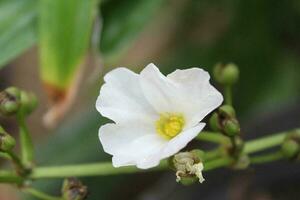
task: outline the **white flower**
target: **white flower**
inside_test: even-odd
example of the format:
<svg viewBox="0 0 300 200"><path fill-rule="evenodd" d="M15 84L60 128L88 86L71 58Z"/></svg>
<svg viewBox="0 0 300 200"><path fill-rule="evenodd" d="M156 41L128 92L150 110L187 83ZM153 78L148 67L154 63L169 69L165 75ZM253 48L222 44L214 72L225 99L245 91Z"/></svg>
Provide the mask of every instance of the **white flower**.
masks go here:
<svg viewBox="0 0 300 200"><path fill-rule="evenodd" d="M200 122L205 116L216 108L222 103L223 99L222 95L209 83L210 75L205 71L198 68L194 68L182 70L177 70L165 77L154 64L149 64L139 75L125 68L117 68L106 74L104 78L105 84L101 87L99 96L96 103L97 110L104 116L114 121L116 123L109 123L102 126L99 130L99 137L105 152L113 155L112 162L115 167L135 165L139 168L144 169L157 166L162 159L169 157L173 155L183 148L204 128L205 124Z"/></svg>

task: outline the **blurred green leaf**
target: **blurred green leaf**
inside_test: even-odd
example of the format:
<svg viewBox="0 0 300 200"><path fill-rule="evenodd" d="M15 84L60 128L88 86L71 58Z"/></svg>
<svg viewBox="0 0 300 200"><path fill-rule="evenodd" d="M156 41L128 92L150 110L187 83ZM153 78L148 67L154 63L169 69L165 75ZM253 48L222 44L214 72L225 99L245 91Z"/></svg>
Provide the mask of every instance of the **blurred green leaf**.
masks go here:
<svg viewBox="0 0 300 200"><path fill-rule="evenodd" d="M44 82L60 89L65 89L69 86L76 72L76 70L82 62L88 46L93 20L95 15L97 0L41 0L39 10L39 37L41 68L41 75Z"/></svg>
<svg viewBox="0 0 300 200"><path fill-rule="evenodd" d="M35 22L36 14L36 0L1 0L0 3L0 65L0 69L11 60L23 52L34 44L36 39L36 32L35 28L36 24Z"/></svg>
<svg viewBox="0 0 300 200"><path fill-rule="evenodd" d="M103 19L103 30L101 34L100 47L101 52L106 60L106 62L112 62L120 56L125 51L129 48L130 44L138 35L148 23L152 19L159 9L164 1L162 0L134 0L130 1L118 0L112 0L104 3L101 7L101 11Z"/></svg>

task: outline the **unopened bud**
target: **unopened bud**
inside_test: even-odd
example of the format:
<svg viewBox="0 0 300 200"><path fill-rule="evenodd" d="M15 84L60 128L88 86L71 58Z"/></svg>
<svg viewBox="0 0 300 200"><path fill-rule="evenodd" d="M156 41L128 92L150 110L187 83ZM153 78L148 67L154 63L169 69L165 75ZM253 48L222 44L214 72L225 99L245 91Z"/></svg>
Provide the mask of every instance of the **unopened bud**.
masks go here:
<svg viewBox="0 0 300 200"><path fill-rule="evenodd" d="M236 64L230 63L225 65L218 63L214 68L213 74L216 81L221 84L228 85L233 85L238 80L239 76L239 70Z"/></svg>
<svg viewBox="0 0 300 200"><path fill-rule="evenodd" d="M240 132L240 126L237 120L233 118L231 119L225 120L224 123L224 133L229 136L232 137L238 135Z"/></svg>
<svg viewBox="0 0 300 200"><path fill-rule="evenodd" d="M214 131L221 131L222 129L220 122L219 115L217 112L214 112L211 116L209 120L209 124L211 129Z"/></svg>
<svg viewBox="0 0 300 200"><path fill-rule="evenodd" d="M239 134L240 134L240 126L238 121L235 116L235 111L232 106L228 105L222 105L218 110L218 111L213 113L209 121L210 126L213 131L217 131L221 132L226 135L230 137L233 137Z"/></svg>
<svg viewBox="0 0 300 200"><path fill-rule="evenodd" d="M226 118L230 117L231 118L236 117L235 111L233 107L229 105L224 105L220 107L219 108L218 110L221 116L222 115L224 117L228 117Z"/></svg>
<svg viewBox="0 0 300 200"><path fill-rule="evenodd" d="M15 139L11 136L0 126L0 151L7 152L7 151L11 151L14 147L16 143Z"/></svg>
<svg viewBox="0 0 300 200"><path fill-rule="evenodd" d="M22 111L27 115L31 113L36 107L38 103L36 96L32 93L23 91L21 91L21 101Z"/></svg>
<svg viewBox="0 0 300 200"><path fill-rule="evenodd" d="M63 198L66 200L82 200L86 199L87 195L87 187L81 183L78 179L74 178L67 178L66 180L65 178L62 189Z"/></svg>
<svg viewBox="0 0 300 200"><path fill-rule="evenodd" d="M285 141L284 141L281 147L281 150L283 154L286 158L292 159L292 158L296 157L299 152L300 148L299 150L299 145L296 141L292 140L287 140Z"/></svg>
<svg viewBox="0 0 300 200"><path fill-rule="evenodd" d="M17 113L20 107L20 90L14 87L10 87L0 92L0 114L4 115L5 116L9 116Z"/></svg>

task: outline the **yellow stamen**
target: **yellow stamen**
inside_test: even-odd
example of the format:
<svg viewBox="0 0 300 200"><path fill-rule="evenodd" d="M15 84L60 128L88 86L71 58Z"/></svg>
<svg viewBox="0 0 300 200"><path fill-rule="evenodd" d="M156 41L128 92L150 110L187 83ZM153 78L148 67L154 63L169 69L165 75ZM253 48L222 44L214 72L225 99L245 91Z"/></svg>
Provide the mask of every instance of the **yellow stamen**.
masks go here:
<svg viewBox="0 0 300 200"><path fill-rule="evenodd" d="M182 114L174 113L162 113L164 114L160 114L160 118L156 121L156 130L158 134L162 136L166 139L171 139L177 135L181 132L184 126L185 122L184 118Z"/></svg>

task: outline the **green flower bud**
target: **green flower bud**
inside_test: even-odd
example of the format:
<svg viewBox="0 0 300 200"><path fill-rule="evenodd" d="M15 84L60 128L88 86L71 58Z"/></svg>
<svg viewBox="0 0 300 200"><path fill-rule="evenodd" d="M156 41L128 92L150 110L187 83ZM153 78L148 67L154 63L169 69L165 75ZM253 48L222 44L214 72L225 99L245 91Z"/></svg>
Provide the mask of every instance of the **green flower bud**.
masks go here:
<svg viewBox="0 0 300 200"><path fill-rule="evenodd" d="M224 127L224 133L230 137L232 137L238 135L240 132L240 126L237 120L233 118L231 119L225 120L223 125Z"/></svg>
<svg viewBox="0 0 300 200"><path fill-rule="evenodd" d="M211 115L211 116L209 120L210 128L214 131L221 131L222 129L221 124L220 126L219 114L215 112Z"/></svg>
<svg viewBox="0 0 300 200"><path fill-rule="evenodd" d="M20 90L14 87L10 87L4 90L5 91L0 92L0 114L4 115L5 116L9 116L17 113L20 107Z"/></svg>
<svg viewBox="0 0 300 200"><path fill-rule="evenodd" d="M281 147L281 150L285 157L291 159L295 158L299 153L300 149L299 144L298 142L291 139L288 139L284 141Z"/></svg>
<svg viewBox="0 0 300 200"><path fill-rule="evenodd" d="M224 105L220 107L219 108L218 110L220 114L221 115L225 117L232 117L230 118L236 117L235 111L233 107L229 105Z"/></svg>
<svg viewBox="0 0 300 200"><path fill-rule="evenodd" d="M221 84L228 85L233 85L238 80L239 76L239 70L236 64L231 63L224 65L219 63L214 67L213 74L216 81Z"/></svg>
<svg viewBox="0 0 300 200"><path fill-rule="evenodd" d="M37 106L38 102L36 97L33 93L29 93L24 91L21 91L21 100L22 112L23 110L24 114L29 115Z"/></svg>
<svg viewBox="0 0 300 200"><path fill-rule="evenodd" d="M74 178L67 178L66 180L65 178L62 189L63 198L66 200L82 200L86 199L87 195L87 187L82 184L78 179Z"/></svg>
<svg viewBox="0 0 300 200"><path fill-rule="evenodd" d="M11 151L14 147L16 144L16 143L15 139L11 136L0 126L0 151L7 152L7 151Z"/></svg>

